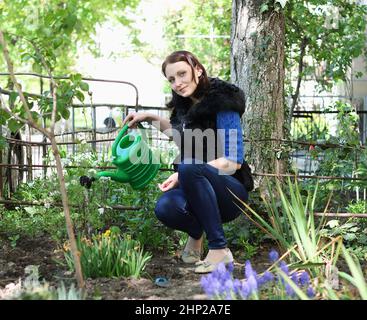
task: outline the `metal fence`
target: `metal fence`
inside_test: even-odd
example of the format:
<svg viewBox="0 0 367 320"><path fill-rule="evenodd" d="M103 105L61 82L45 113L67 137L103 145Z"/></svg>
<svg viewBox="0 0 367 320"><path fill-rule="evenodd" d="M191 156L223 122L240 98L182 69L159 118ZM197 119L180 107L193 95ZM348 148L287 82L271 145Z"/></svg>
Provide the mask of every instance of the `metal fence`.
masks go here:
<svg viewBox="0 0 367 320"><path fill-rule="evenodd" d="M138 105L138 92L136 88L136 105L110 104L72 104L71 109L71 119L60 123L57 129L57 140L59 147L68 155L78 154L86 144L90 145L92 150L100 156L107 156L112 144L121 126L122 120L128 112L142 110L152 112L164 117L169 117L169 110L163 107L143 106ZM311 144L323 143L321 140L326 133L332 134L333 126L336 122L337 112L325 110L332 101L346 99L346 97L336 96L313 97L301 97L299 108L294 111L292 121L291 140L286 143L299 145L290 155L292 161L300 174L309 177L315 176L319 164L323 159L323 153L319 154L317 158L311 156L309 148ZM0 174L0 197L10 197L18 183L31 180L40 176L46 177L55 167L47 162L50 145L44 136L28 128L26 128L21 139L7 134L8 149L1 153ZM357 113L360 118L359 125L361 144L365 144L367 133L367 97L357 104ZM154 147L164 149L171 148L172 144L157 130L151 130L151 139ZM89 81L116 82L124 84L128 82L100 79L83 78ZM356 197L363 197L366 201L366 190L357 190ZM9 184L8 195L4 194L4 183ZM255 172L255 175L272 176L272 173L261 173ZM2 94L10 94L5 90L0 89ZM32 74L27 74L31 76L39 76ZM335 179L344 177L331 177ZM314 102L320 100L319 104ZM353 179L356 177L345 177Z"/></svg>

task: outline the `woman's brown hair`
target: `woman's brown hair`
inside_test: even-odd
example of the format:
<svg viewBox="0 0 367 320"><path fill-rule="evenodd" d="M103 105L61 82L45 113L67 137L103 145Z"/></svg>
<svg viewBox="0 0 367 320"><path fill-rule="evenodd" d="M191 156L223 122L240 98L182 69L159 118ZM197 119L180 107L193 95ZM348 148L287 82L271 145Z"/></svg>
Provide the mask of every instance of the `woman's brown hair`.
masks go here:
<svg viewBox="0 0 367 320"><path fill-rule="evenodd" d="M199 61L195 55L188 51L180 50L182 51L176 51L172 53L168 56L166 58L162 64L162 73L166 76L165 70L167 65L178 62L183 61L189 64L191 68L193 80L194 78L194 68L198 67L198 68L202 70L202 73L199 78L199 82L197 87L193 95L193 96L199 99L202 95L210 86L208 77L205 69L203 65Z"/></svg>

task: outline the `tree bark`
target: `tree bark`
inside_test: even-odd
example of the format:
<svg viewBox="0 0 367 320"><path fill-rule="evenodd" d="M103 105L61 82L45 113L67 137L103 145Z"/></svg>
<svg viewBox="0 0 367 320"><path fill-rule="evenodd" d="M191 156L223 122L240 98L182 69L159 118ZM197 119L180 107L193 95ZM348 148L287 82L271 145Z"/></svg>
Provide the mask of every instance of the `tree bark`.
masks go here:
<svg viewBox="0 0 367 320"><path fill-rule="evenodd" d="M284 92L285 20L282 10L276 11L270 9L264 13L260 13L260 5L266 1L252 0L233 0L232 7L231 54L231 82L243 89L246 97L246 110L243 119L245 138L250 140L245 146L247 162L253 167L255 172L264 173L284 173L287 168L281 141L272 141L269 139L285 139L285 116ZM254 185L261 188L264 183L261 177L257 177ZM260 139L270 140L263 142L252 141Z"/></svg>

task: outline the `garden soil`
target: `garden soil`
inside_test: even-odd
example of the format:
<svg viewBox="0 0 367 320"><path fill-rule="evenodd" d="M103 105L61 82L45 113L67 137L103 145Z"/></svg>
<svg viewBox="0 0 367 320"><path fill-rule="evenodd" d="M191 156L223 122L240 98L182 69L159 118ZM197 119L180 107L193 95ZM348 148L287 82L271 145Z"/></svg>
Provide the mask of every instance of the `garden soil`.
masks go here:
<svg viewBox="0 0 367 320"><path fill-rule="evenodd" d="M88 299L117 300L196 300L207 299L200 285L201 275L194 274L194 265L186 264L180 261L178 252L176 256L168 256L158 252L153 254L152 258L146 267L144 275L140 279L128 278L119 278L113 279L109 278L85 279ZM52 285L57 285L61 282L70 283L73 275L60 263L63 259L61 250L57 249L54 242L44 238L24 238L18 240L15 247L11 246L9 241L0 238L0 289L4 289L6 285L17 282L25 277L25 266L34 265L39 267L40 280L44 279ZM267 257L270 247L260 247L258 254L251 259L254 269L260 272L264 271L268 266ZM243 279L244 263L234 263L234 274L235 278ZM158 286L154 281L161 276L168 280L165 287Z"/></svg>

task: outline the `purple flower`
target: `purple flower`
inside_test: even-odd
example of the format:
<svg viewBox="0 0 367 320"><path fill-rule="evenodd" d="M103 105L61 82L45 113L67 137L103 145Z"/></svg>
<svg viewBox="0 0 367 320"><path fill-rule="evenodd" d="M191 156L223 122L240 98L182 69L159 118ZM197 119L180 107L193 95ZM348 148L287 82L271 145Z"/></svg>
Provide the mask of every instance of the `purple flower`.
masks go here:
<svg viewBox="0 0 367 320"><path fill-rule="evenodd" d="M258 278L258 283L259 287L260 287L273 280L274 279L274 275L270 272L269 271L265 271L263 275Z"/></svg>
<svg viewBox="0 0 367 320"><path fill-rule="evenodd" d="M215 277L214 278L211 274L207 276L203 276L201 279L201 285L205 293L210 297L212 297L221 293L222 289L222 285L220 281Z"/></svg>
<svg viewBox="0 0 367 320"><path fill-rule="evenodd" d="M212 273L211 275L215 278L221 281L221 282L225 282L226 280L231 279L231 273L227 271L227 270L224 263L220 263L217 267Z"/></svg>
<svg viewBox="0 0 367 320"><path fill-rule="evenodd" d="M294 297L295 293L294 289L287 283L285 286L286 294L291 297Z"/></svg>
<svg viewBox="0 0 367 320"><path fill-rule="evenodd" d="M312 287L310 285L307 289L307 293L306 291L308 297L311 298L313 298L315 295L315 293Z"/></svg>
<svg viewBox="0 0 367 320"><path fill-rule="evenodd" d="M232 291L234 288L233 280L231 279L229 279L225 281L223 285L223 289L226 291Z"/></svg>
<svg viewBox="0 0 367 320"><path fill-rule="evenodd" d="M220 293L225 293L226 298L224 299L228 300L232 300L233 298L233 294L235 290L234 289L234 283L232 279L227 279L229 280L226 280L222 287L222 292Z"/></svg>
<svg viewBox="0 0 367 320"><path fill-rule="evenodd" d="M291 280L297 285L298 285L299 279L297 272L293 272L291 275Z"/></svg>
<svg viewBox="0 0 367 320"><path fill-rule="evenodd" d="M239 279L235 279L233 282L233 290L235 294L240 294L242 286L242 284L240 280Z"/></svg>
<svg viewBox="0 0 367 320"><path fill-rule="evenodd" d="M227 291L226 294L225 300L233 300L231 293L231 291Z"/></svg>
<svg viewBox="0 0 367 320"><path fill-rule="evenodd" d="M310 280L309 274L305 271L303 271L300 275L299 279L301 286L307 286L309 284Z"/></svg>
<svg viewBox="0 0 367 320"><path fill-rule="evenodd" d="M280 264L280 269L287 275L289 275L289 270L287 264L283 261L281 261Z"/></svg>
<svg viewBox="0 0 367 320"><path fill-rule="evenodd" d="M226 267L224 263L219 263L217 267L217 271L221 274L226 274L227 272L227 271Z"/></svg>
<svg viewBox="0 0 367 320"><path fill-rule="evenodd" d="M255 276L253 275L251 275L247 280L247 281L251 295L253 293L256 293L258 290L258 284Z"/></svg>
<svg viewBox="0 0 367 320"><path fill-rule="evenodd" d="M234 265L232 261L231 263L228 264L227 267L228 272L232 274L234 269Z"/></svg>
<svg viewBox="0 0 367 320"><path fill-rule="evenodd" d="M278 260L279 256L278 252L274 249L272 249L269 254L269 258L270 262L274 263L274 262Z"/></svg>
<svg viewBox="0 0 367 320"><path fill-rule="evenodd" d="M275 278L274 277L273 273L272 273L268 271L266 271L263 276L266 281L267 282L271 281Z"/></svg>
<svg viewBox="0 0 367 320"><path fill-rule="evenodd" d="M206 294L210 296L212 295L212 285L210 281L208 281L208 277L204 276L203 278L202 276L200 282L203 289Z"/></svg>
<svg viewBox="0 0 367 320"><path fill-rule="evenodd" d="M244 281L242 284L241 292L241 296L245 299L249 296L250 292L250 288L247 282L248 281Z"/></svg>
<svg viewBox="0 0 367 320"><path fill-rule="evenodd" d="M253 269L251 265L251 263L248 259L245 264L245 275L248 280L251 276L254 276L256 280L257 273L253 270Z"/></svg>

